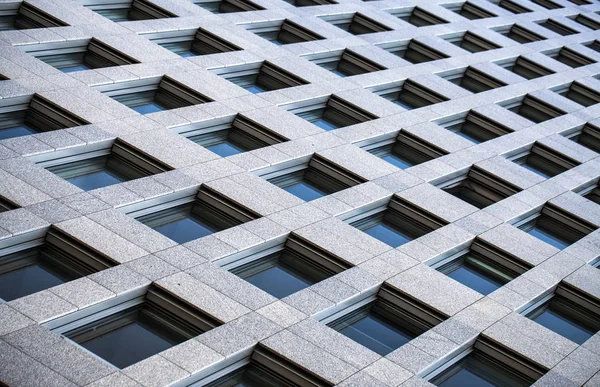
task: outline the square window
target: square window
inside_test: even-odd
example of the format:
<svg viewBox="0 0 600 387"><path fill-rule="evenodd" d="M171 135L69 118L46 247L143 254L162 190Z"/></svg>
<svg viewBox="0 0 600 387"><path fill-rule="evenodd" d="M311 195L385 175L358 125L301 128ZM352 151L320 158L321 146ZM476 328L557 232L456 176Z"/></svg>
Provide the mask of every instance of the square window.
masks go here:
<svg viewBox="0 0 600 387"><path fill-rule="evenodd" d="M597 204L600 204L600 188L597 184L593 189L584 195L585 198L592 201Z"/></svg>
<svg viewBox="0 0 600 387"><path fill-rule="evenodd" d="M546 38L523 27L517 24L513 24L512 26L507 27L503 27L494 30L497 32L513 40L522 44L538 41L546 40Z"/></svg>
<svg viewBox="0 0 600 387"><path fill-rule="evenodd" d="M592 4L592 2L587 0L569 0L570 2L575 4L578 5L587 5Z"/></svg>
<svg viewBox="0 0 600 387"><path fill-rule="evenodd" d="M498 16L478 6L467 1L467 2L461 4L444 6L457 14L458 14L470 20L474 20L493 17Z"/></svg>
<svg viewBox="0 0 600 387"><path fill-rule="evenodd" d="M595 40L591 42L586 44L583 44L584 46L589 48L595 51L600 52L600 42L596 40Z"/></svg>
<svg viewBox="0 0 600 387"><path fill-rule="evenodd" d="M301 118L312 123L322 129L328 131L373 120L378 117L334 95L332 95L324 103L320 100L309 100L299 106L295 103L289 111Z"/></svg>
<svg viewBox="0 0 600 387"><path fill-rule="evenodd" d="M32 134L90 124L61 107L38 95L20 97L0 99L0 140L28 135Z"/></svg>
<svg viewBox="0 0 600 387"><path fill-rule="evenodd" d="M200 7L209 11L216 14L223 13L227 13L244 12L253 11L264 10L266 9L249 0L216 0L218 1L211 0L203 1L193 0L193 3Z"/></svg>
<svg viewBox="0 0 600 387"><path fill-rule="evenodd" d="M552 1L548 0L529 0L536 4L541 6L547 9L559 9L564 8L564 7Z"/></svg>
<svg viewBox="0 0 600 387"><path fill-rule="evenodd" d="M583 85L577 82L573 82L567 87L563 87L553 90L562 96L575 102L583 106L588 107L600 103L600 95L597 91Z"/></svg>
<svg viewBox="0 0 600 387"><path fill-rule="evenodd" d="M561 283L557 287L553 296L547 301L536 307L526 315L526 317L574 342L581 345L597 332L600 330L600 316L597 312L597 302L592 297L573 286L565 283Z"/></svg>
<svg viewBox="0 0 600 387"><path fill-rule="evenodd" d="M581 133L577 134L576 136L570 137L570 139L600 154L600 128L597 127L589 123L587 123L582 129Z"/></svg>
<svg viewBox="0 0 600 387"><path fill-rule="evenodd" d="M436 121L437 124L454 133L474 143L481 143L504 135L512 132L511 129L475 111L472 110L468 112L466 116L458 115Z"/></svg>
<svg viewBox="0 0 600 387"><path fill-rule="evenodd" d="M468 287L484 295L488 295L533 267L531 265L511 255L483 240L477 239L472 244L469 251L456 257L452 257L436 264L434 268L440 272Z"/></svg>
<svg viewBox="0 0 600 387"><path fill-rule="evenodd" d="M420 301L384 283L378 293L375 299L364 306L352 307L333 316L333 321L327 322L328 326L382 356L387 355L443 321L446 317ZM343 313L341 317L336 316Z"/></svg>
<svg viewBox="0 0 600 387"><path fill-rule="evenodd" d="M445 24L449 22L419 7L414 7L413 9L409 8L390 10L389 12L400 19L418 27L428 26L440 24Z"/></svg>
<svg viewBox="0 0 600 387"><path fill-rule="evenodd" d="M282 45L320 40L324 39L324 37L292 21L286 19L282 21L268 22L252 23L244 26L247 30L277 45Z"/></svg>
<svg viewBox="0 0 600 387"><path fill-rule="evenodd" d="M137 210L128 214L140 222L178 243L182 244L241 224L251 220L258 219L260 215L203 185L195 198L187 198L177 199L157 206Z"/></svg>
<svg viewBox="0 0 600 387"><path fill-rule="evenodd" d="M206 55L243 50L241 48L212 33L201 28L196 30L191 30L163 32L154 34L144 34L145 37L157 44L183 57L191 57L199 55Z"/></svg>
<svg viewBox="0 0 600 387"><path fill-rule="evenodd" d="M520 103L506 105L505 108L520 116L536 123L540 123L566 114L567 113L539 99L526 95Z"/></svg>
<svg viewBox="0 0 600 387"><path fill-rule="evenodd" d="M440 76L445 79L454 84L474 93L477 93L501 87L506 86L504 82L498 80L480 71L469 66L463 72L462 68L459 72L454 71Z"/></svg>
<svg viewBox="0 0 600 387"><path fill-rule="evenodd" d="M387 69L386 68L373 61L353 52L346 48L345 50L332 53L310 55L312 56L306 58L323 68L328 70L341 77L357 75L383 70Z"/></svg>
<svg viewBox="0 0 600 387"><path fill-rule="evenodd" d="M456 386L508 386L523 387L532 385L549 370L490 339L481 335L470 350L462 353L456 358L445 363L445 367L440 373L437 369L429 382L437 386L451 387Z"/></svg>
<svg viewBox="0 0 600 387"><path fill-rule="evenodd" d="M111 0L102 0L89 3L83 0L77 0L85 7L114 22L146 20L177 17L178 16L147 0L135 0L131 1Z"/></svg>
<svg viewBox="0 0 600 387"><path fill-rule="evenodd" d="M215 153L222 157L225 157L288 141L288 139L251 120L244 116L239 115L222 119L217 119L202 123L200 127L196 124L176 128L179 134Z"/></svg>
<svg viewBox="0 0 600 387"><path fill-rule="evenodd" d="M296 166L290 168L269 173L261 176L271 183L298 197L303 200L310 201L342 190L363 183L367 181L364 178L333 163L319 155L315 154L311 158L308 164Z"/></svg>
<svg viewBox="0 0 600 387"><path fill-rule="evenodd" d="M384 141L362 147L364 149L376 156L401 169L406 169L424 162L429 161L447 154L444 150L406 131L400 131L396 139L389 141Z"/></svg>
<svg viewBox="0 0 600 387"><path fill-rule="evenodd" d="M81 40L47 44L28 45L16 46L40 60L66 73L92 69L141 63L135 59L94 38L90 40Z"/></svg>
<svg viewBox="0 0 600 387"><path fill-rule="evenodd" d="M117 367L122 369L208 331L217 326L222 325L219 321L165 290L156 286L151 286L145 295L117 305L94 315L88 316L82 325L61 333L66 337Z"/></svg>
<svg viewBox="0 0 600 387"><path fill-rule="evenodd" d="M528 59L527 59L520 56L514 60L505 61L497 62L498 65L510 71L527 79L533 79L547 75L553 74L553 71L542 66Z"/></svg>
<svg viewBox="0 0 600 387"><path fill-rule="evenodd" d="M143 115L173 109L200 104L213 101L211 99L175 80L167 76L157 79L149 79L142 82L124 82L106 85L98 88L104 94Z"/></svg>
<svg viewBox="0 0 600 387"><path fill-rule="evenodd" d="M365 215L361 213L355 217L348 220L350 225L383 242L395 248L407 243L429 233L447 224L445 221L432 214L417 208L409 202L394 195L386 208L374 213Z"/></svg>
<svg viewBox="0 0 600 387"><path fill-rule="evenodd" d="M543 208L539 215L530 220L526 220L523 224L517 224L518 228L555 247L562 250L595 230L596 227L581 219L551 204L546 204Z"/></svg>
<svg viewBox="0 0 600 387"><path fill-rule="evenodd" d="M277 66L265 61L261 63L249 65L227 67L216 71L215 72L222 77L254 94L291 87L309 84L305 80Z"/></svg>
<svg viewBox="0 0 600 387"><path fill-rule="evenodd" d="M600 29L600 23L597 21L590 18L583 14L580 14L573 18L573 20L574 20L578 23L593 30L597 30Z"/></svg>
<svg viewBox="0 0 600 387"><path fill-rule="evenodd" d="M388 43L379 45L380 47L393 54L411 63L415 64L449 58L449 56L426 45L419 42L414 39L409 41Z"/></svg>
<svg viewBox="0 0 600 387"><path fill-rule="evenodd" d="M344 261L302 238L292 234L287 240L283 249L267 255L261 254L243 259L244 263L228 270L229 271L257 287L277 298L281 299L308 287L332 276L338 274L351 267L348 263Z"/></svg>
<svg viewBox="0 0 600 387"><path fill-rule="evenodd" d="M391 28L359 13L352 14L345 14L333 16L322 17L322 19L338 27L355 35L359 35L380 32L391 31Z"/></svg>
<svg viewBox="0 0 600 387"><path fill-rule="evenodd" d="M7 2L0 4L0 31L19 30L41 28L46 28L68 26L68 24L54 16L40 9L28 2L22 1L15 1L13 2Z"/></svg>
<svg viewBox="0 0 600 387"><path fill-rule="evenodd" d="M475 53L490 50L501 48L500 46L469 31L458 36L446 37L445 40L459 47L472 53Z"/></svg>
<svg viewBox="0 0 600 387"><path fill-rule="evenodd" d="M337 4L337 2L332 0L283 0L293 5L296 7L315 6L320 5Z"/></svg>
<svg viewBox="0 0 600 387"><path fill-rule="evenodd" d="M488 206L520 192L520 188L476 166L472 166L467 174L465 178L449 183L442 183L442 189L448 193L478 208L482 209Z"/></svg>
<svg viewBox="0 0 600 387"><path fill-rule="evenodd" d="M448 100L447 98L413 81L408 79L400 86L386 88L382 88L374 93L382 97L407 110L417 109L423 107L443 102Z"/></svg>
<svg viewBox="0 0 600 387"><path fill-rule="evenodd" d="M515 14L528 13L533 11L529 9L519 4L518 4L511 0L502 0L498 2L498 6Z"/></svg>
<svg viewBox="0 0 600 387"><path fill-rule="evenodd" d="M596 63L596 61L580 54L568 48L564 47L562 49L548 53L546 55L568 66L575 68L591 64Z"/></svg>
<svg viewBox="0 0 600 387"><path fill-rule="evenodd" d="M567 157L544 145L537 143L535 143L528 154L516 158L512 161L531 171L545 178L549 178L557 175L579 165L579 162Z"/></svg>
<svg viewBox="0 0 600 387"><path fill-rule="evenodd" d="M7 253L0 252L0 298L8 302L94 273L116 265L117 263L57 229L51 228L47 233L44 241L39 245L32 247L32 240L9 248Z"/></svg>
<svg viewBox="0 0 600 387"><path fill-rule="evenodd" d="M558 34L564 36L570 35L579 33L577 31L553 20L552 19L548 19L548 20L542 22L536 23L541 26Z"/></svg>

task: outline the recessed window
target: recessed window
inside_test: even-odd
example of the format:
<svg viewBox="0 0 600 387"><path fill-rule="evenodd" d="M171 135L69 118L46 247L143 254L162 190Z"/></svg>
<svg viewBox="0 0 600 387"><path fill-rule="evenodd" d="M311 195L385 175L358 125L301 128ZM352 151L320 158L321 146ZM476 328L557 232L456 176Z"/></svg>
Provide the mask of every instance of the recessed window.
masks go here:
<svg viewBox="0 0 600 387"><path fill-rule="evenodd" d="M600 42L596 40L595 40L591 42L586 44L583 44L584 46L589 48L595 51L600 52Z"/></svg>
<svg viewBox="0 0 600 387"><path fill-rule="evenodd" d="M593 189L583 196L586 198L589 200L590 200L597 204L600 204L600 188L597 184Z"/></svg>
<svg viewBox="0 0 600 387"><path fill-rule="evenodd" d="M526 220L523 224L517 224L518 228L543 241L559 249L563 249L574 243L596 229L593 225L551 204L546 204L543 208L539 215L530 220Z"/></svg>
<svg viewBox="0 0 600 387"><path fill-rule="evenodd" d="M454 71L440 76L445 79L454 84L474 93L477 93L501 87L506 86L505 83L492 77L487 74L480 71L469 66L464 70Z"/></svg>
<svg viewBox="0 0 600 387"><path fill-rule="evenodd" d="M600 93L577 82L573 82L570 86L557 89L555 92L583 106L588 107L600 103Z"/></svg>
<svg viewBox="0 0 600 387"><path fill-rule="evenodd" d="M359 35L380 32L391 31L391 28L359 13L352 14L344 14L340 15L323 17L323 19L336 26L355 35Z"/></svg>
<svg viewBox="0 0 600 387"><path fill-rule="evenodd" d="M283 0L297 7L314 6L320 5L337 4L337 2L332 0Z"/></svg>
<svg viewBox="0 0 600 387"><path fill-rule="evenodd" d="M456 13L470 20L482 19L485 18L495 17L496 15L476 5L469 2L464 2L466 3L455 5L449 5L445 7Z"/></svg>
<svg viewBox="0 0 600 387"><path fill-rule="evenodd" d="M577 31L553 20L552 19L548 19L548 20L538 23L539 25L560 35L565 36L574 34L578 33Z"/></svg>
<svg viewBox="0 0 600 387"><path fill-rule="evenodd" d="M326 324L330 327L382 356L386 355L402 346L446 319L444 315L416 299L384 283L374 300L365 305L342 311L343 315Z"/></svg>
<svg viewBox="0 0 600 387"><path fill-rule="evenodd" d="M510 71L527 79L533 79L547 75L553 74L553 71L542 66L532 61L521 56L513 60L497 62L498 65Z"/></svg>
<svg viewBox="0 0 600 387"><path fill-rule="evenodd" d="M90 40L68 41L64 42L47 44L17 46L38 59L66 73L92 69L140 63L137 60L119 51L96 39Z"/></svg>
<svg viewBox="0 0 600 387"><path fill-rule="evenodd" d="M311 55L308 59L319 66L328 70L341 77L351 76L384 70L386 68L373 61L353 52L346 48L345 50L331 53Z"/></svg>
<svg viewBox="0 0 600 387"><path fill-rule="evenodd" d="M517 24L507 27L509 28L504 27L494 30L498 33L522 44L538 41L546 40L546 38L523 27Z"/></svg>
<svg viewBox="0 0 600 387"><path fill-rule="evenodd" d="M298 106L295 104L289 111L324 130L328 131L376 119L376 116L332 94L325 102L315 101L308 101Z"/></svg>
<svg viewBox="0 0 600 387"><path fill-rule="evenodd" d="M590 18L583 14L579 14L574 18L572 19L574 20L578 23L587 27L593 30L597 30L600 29L600 23L597 21Z"/></svg>
<svg viewBox="0 0 600 387"><path fill-rule="evenodd" d="M526 317L572 341L580 345L587 341L593 335L600 330L600 315L598 312L597 301L589 295L575 287L566 283L560 283L556 289L552 297L526 314Z"/></svg>
<svg viewBox="0 0 600 387"><path fill-rule="evenodd" d="M374 155L401 169L405 169L442 156L446 154L444 150L434 145L429 143L414 135L405 131L400 131L397 137L392 140L378 142L374 144L370 144L362 148Z"/></svg>
<svg viewBox="0 0 600 387"><path fill-rule="evenodd" d="M292 234L287 240L283 249L269 254L257 254L243 259L244 263L240 265L234 264L234 268L227 267L229 271L277 298L283 298L299 291L350 268L351 265L330 253L296 235Z"/></svg>
<svg viewBox="0 0 600 387"><path fill-rule="evenodd" d="M307 165L303 164L286 169L269 173L261 176L269 182L306 201L310 201L339 191L365 182L366 180L352 172L343 168L316 154L314 154Z"/></svg>
<svg viewBox="0 0 600 387"><path fill-rule="evenodd" d="M498 2L498 6L511 12L515 14L528 13L533 11L529 9L519 4L518 4L511 0L502 0Z"/></svg>
<svg viewBox="0 0 600 387"><path fill-rule="evenodd" d="M200 125L196 124L175 128L179 134L215 153L222 157L225 157L288 141L288 139L253 121L242 115L220 119L215 119Z"/></svg>
<svg viewBox="0 0 600 387"><path fill-rule="evenodd" d="M444 364L445 369L433 371L435 375L428 381L434 385L447 387L472 386L507 386L524 387L532 385L549 370L500 344L484 336L479 336L472 348L462 353L455 358Z"/></svg>
<svg viewBox="0 0 600 387"><path fill-rule="evenodd" d="M475 53L490 50L501 48L500 46L485 39L468 31L467 32L458 36L454 36L445 38L444 39L457 46L472 53Z"/></svg>
<svg viewBox="0 0 600 387"><path fill-rule="evenodd" d="M223 68L216 71L220 76L254 94L307 84L308 82L297 76L277 66L265 61L265 62L255 64Z"/></svg>
<svg viewBox="0 0 600 387"><path fill-rule="evenodd" d="M43 244L33 247L31 242L23 243L22 248L11 246L8 253L0 252L0 298L7 302L16 299L74 280L116 265L118 263L92 249L57 229L51 228L47 233Z"/></svg>
<svg viewBox="0 0 600 387"><path fill-rule="evenodd" d="M383 242L395 248L427 234L435 229L445 226L446 222L436 216L417 207L405 200L395 196L394 195L386 208L367 215L361 214L349 220L350 225Z"/></svg>
<svg viewBox="0 0 600 387"><path fill-rule="evenodd" d="M574 136L568 138L600 154L600 129L597 127L589 123L587 123L582 129L580 133Z"/></svg>
<svg viewBox="0 0 600 387"><path fill-rule="evenodd" d="M402 58L411 63L416 64L448 58L449 56L413 39L412 40L403 42L396 42L378 45L382 48L393 54Z"/></svg>
<svg viewBox="0 0 600 387"><path fill-rule="evenodd" d="M448 100L447 98L409 79L400 86L392 87L376 91L376 94L407 110L415 109L443 102Z"/></svg>
<svg viewBox="0 0 600 387"><path fill-rule="evenodd" d="M183 57L191 57L199 55L208 55L212 54L236 51L242 50L241 48L227 41L220 37L201 28L196 30L163 32L154 34L144 34L145 37L157 44Z"/></svg>
<svg viewBox="0 0 600 387"><path fill-rule="evenodd" d="M540 123L566 114L567 113L539 99L526 95L521 102L513 103L503 107L527 119L536 123Z"/></svg>
<svg viewBox="0 0 600 387"><path fill-rule="evenodd" d="M465 178L455 182L446 183L442 186L443 190L458 198L478 208L482 209L488 206L513 195L522 189L504 180L500 179L494 175L476 166L472 166Z"/></svg>
<svg viewBox="0 0 600 387"><path fill-rule="evenodd" d="M541 6L547 9L559 9L564 8L564 7L552 1L548 0L529 0L536 4Z"/></svg>
<svg viewBox="0 0 600 387"><path fill-rule="evenodd" d="M428 26L440 24L445 24L449 22L419 7L415 7L411 9L402 9L390 10L389 12L400 19L418 27Z"/></svg>
<svg viewBox="0 0 600 387"><path fill-rule="evenodd" d="M246 29L263 38L277 45L282 45L305 42L325 39L322 36L298 24L286 19L287 20L273 22L259 23L254 23L246 25Z"/></svg>
<svg viewBox="0 0 600 387"><path fill-rule="evenodd" d="M0 213L8 211L19 208L19 206L10 200L1 195L0 196Z"/></svg>
<svg viewBox="0 0 600 387"><path fill-rule="evenodd" d="M501 136L512 132L511 129L481 114L471 110L467 113L466 117L461 115L455 116L445 119L436 122L437 124L454 133L474 143L481 143Z"/></svg>
<svg viewBox="0 0 600 387"><path fill-rule="evenodd" d="M91 190L171 170L172 168L117 139L111 149L95 151L39 162L38 164L60 177L66 180L85 191Z"/></svg>
<svg viewBox="0 0 600 387"><path fill-rule="evenodd" d="M88 124L88 122L80 118L61 107L38 95L25 97L7 98L0 100L0 140L49 131L73 127Z"/></svg>
<svg viewBox="0 0 600 387"><path fill-rule="evenodd" d="M40 28L46 28L68 26L68 24L48 13L25 1L15 1L0 4L0 31L16 30Z"/></svg>
<svg viewBox="0 0 600 387"><path fill-rule="evenodd" d="M84 321L80 320L58 329L63 335L98 356L117 367L122 369L199 335L221 324L221 322L188 303L165 290L156 286L151 286L145 295L117 305L101 312L87 317Z"/></svg>
<svg viewBox="0 0 600 387"><path fill-rule="evenodd" d="M434 268L438 271L468 287L486 296L532 268L529 264L511 255L483 240L476 239L472 244L468 252L462 254L457 257L452 257L436 264Z"/></svg>
<svg viewBox="0 0 600 387"><path fill-rule="evenodd" d="M85 7L115 22L142 20L146 20L176 17L176 15L147 0L136 0L130 1L114 0L103 0L87 3L82 0L78 0Z"/></svg>
<svg viewBox="0 0 600 387"><path fill-rule="evenodd" d="M568 0L572 3L578 5L587 5L592 4L592 2L587 0Z"/></svg>
<svg viewBox="0 0 600 387"><path fill-rule="evenodd" d="M580 54L568 48L564 47L559 50L547 53L545 54L548 56L568 66L575 68L591 64L596 63L596 61Z"/></svg>
<svg viewBox="0 0 600 387"><path fill-rule="evenodd" d="M203 1L193 0L194 4L216 14L223 13L227 13L244 12L251 11L264 10L266 9L251 1L247 0L220 0L216 1L212 0Z"/></svg>
<svg viewBox="0 0 600 387"><path fill-rule="evenodd" d="M166 75L159 79L150 79L139 82L124 82L98 87L102 92L117 101L141 114L148 114L172 109L200 104L213 101L211 99L193 90Z"/></svg>
<svg viewBox="0 0 600 387"><path fill-rule="evenodd" d="M259 215L211 189L202 185L197 197L179 199L153 207L141 209L128 214L140 222L178 243L182 244L238 225L261 217Z"/></svg>
<svg viewBox="0 0 600 387"><path fill-rule="evenodd" d="M535 143L528 154L519 157L512 161L531 171L545 178L549 178L557 175L579 165L579 162L559 153L543 144Z"/></svg>

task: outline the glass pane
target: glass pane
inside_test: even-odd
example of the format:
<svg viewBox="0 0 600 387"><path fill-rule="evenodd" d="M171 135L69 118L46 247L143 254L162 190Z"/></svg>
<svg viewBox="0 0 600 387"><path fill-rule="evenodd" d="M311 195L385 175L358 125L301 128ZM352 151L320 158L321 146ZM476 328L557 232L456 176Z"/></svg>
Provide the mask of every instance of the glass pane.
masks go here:
<svg viewBox="0 0 600 387"><path fill-rule="evenodd" d="M339 128L339 126L323 118L320 118L315 120L311 120L312 123L317 126L327 131L333 130Z"/></svg>
<svg viewBox="0 0 600 387"><path fill-rule="evenodd" d="M63 67L59 68L61 72L68 73L80 71L87 70L90 68L85 65L81 64L79 65L78 65Z"/></svg>
<svg viewBox="0 0 600 387"><path fill-rule="evenodd" d="M396 166L401 169L405 169L413 166L415 165L409 162L410 161L405 160L394 154L390 154L382 157L381 158L391 164Z"/></svg>
<svg viewBox="0 0 600 387"><path fill-rule="evenodd" d="M549 329L579 344L583 343L592 336L595 332L585 328L574 319L564 314L552 309L551 303L550 306L546 305L542 306L543 312L536 311L532 312L532 320Z"/></svg>
<svg viewBox="0 0 600 387"><path fill-rule="evenodd" d="M120 177L106 170L94 172L88 174L67 179L65 179L83 190L87 191L119 183L123 181Z"/></svg>
<svg viewBox="0 0 600 387"><path fill-rule="evenodd" d="M5 128L0 128L0 140L18 137L38 133L37 131L24 124L16 126Z"/></svg>
<svg viewBox="0 0 600 387"><path fill-rule="evenodd" d="M104 187L119 183L143 176L137 171L120 162L111 156L103 156L46 168L51 172L86 191Z"/></svg>
<svg viewBox="0 0 600 387"><path fill-rule="evenodd" d="M389 225L382 223L380 223L363 230L364 232L389 245L393 247L397 247L402 245L414 239L408 234L398 230Z"/></svg>
<svg viewBox="0 0 600 387"><path fill-rule="evenodd" d="M275 375L265 373L254 366L250 365L239 370L237 370L207 385L206 387L280 387L289 384L281 382Z"/></svg>
<svg viewBox="0 0 600 387"><path fill-rule="evenodd" d="M535 225L528 231L529 234L534 236L539 239L559 249L563 249L571 244L566 242L561 239L550 233L546 230Z"/></svg>
<svg viewBox="0 0 600 387"><path fill-rule="evenodd" d="M205 147L205 148L222 157L225 157L245 152L245 150L240 147L235 145L228 141L224 141L224 142Z"/></svg>
<svg viewBox="0 0 600 387"><path fill-rule="evenodd" d="M301 290L315 283L305 278L290 268L278 264L248 277L242 277L247 281L277 298L282 298Z"/></svg>
<svg viewBox="0 0 600 387"><path fill-rule="evenodd" d="M211 234L219 230L216 227L191 217L185 217L185 218L173 221L154 228L157 231L178 243L185 243Z"/></svg>
<svg viewBox="0 0 600 387"><path fill-rule="evenodd" d="M0 274L0 298L6 301L9 301L38 292L63 283L67 282L73 278L58 270L50 265L40 261L38 261L30 265L15 270Z"/></svg>
<svg viewBox="0 0 600 387"><path fill-rule="evenodd" d="M162 106L157 103L153 102L149 103L145 103L143 104L130 106L130 108L143 115L162 111L165 110Z"/></svg>
<svg viewBox="0 0 600 387"><path fill-rule="evenodd" d="M552 176L526 163L524 163L520 165L522 166L522 167L531 171L545 178L549 178L552 177Z"/></svg>
<svg viewBox="0 0 600 387"><path fill-rule="evenodd" d="M313 185L305 181L300 181L300 182L284 187L280 187L288 192L306 201L310 201L322 197L327 194Z"/></svg>
<svg viewBox="0 0 600 387"><path fill-rule="evenodd" d="M505 283L500 281L496 278L491 276L486 272L475 267L470 267L463 264L455 270L447 274L450 277L461 283L482 294L487 295L500 287Z"/></svg>

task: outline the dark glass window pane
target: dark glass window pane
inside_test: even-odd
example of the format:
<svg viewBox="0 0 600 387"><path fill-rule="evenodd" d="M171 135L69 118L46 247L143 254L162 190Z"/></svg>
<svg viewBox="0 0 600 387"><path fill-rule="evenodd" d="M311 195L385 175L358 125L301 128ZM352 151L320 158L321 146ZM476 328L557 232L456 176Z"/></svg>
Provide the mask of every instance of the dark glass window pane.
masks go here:
<svg viewBox="0 0 600 387"><path fill-rule="evenodd" d="M383 212L355 222L351 223L352 226L357 228L383 242L395 248L426 234L431 231L418 223L407 218L396 215Z"/></svg>
<svg viewBox="0 0 600 387"><path fill-rule="evenodd" d="M381 158L391 164L396 166L401 169L405 169L413 166L415 165L410 162L406 160L405 160L394 154L390 153L391 154L381 157Z"/></svg>
<svg viewBox="0 0 600 387"><path fill-rule="evenodd" d="M63 67L59 68L62 72L67 73L75 72L80 71L87 70L90 68L83 64L79 64L81 65L76 65Z"/></svg>
<svg viewBox="0 0 600 387"><path fill-rule="evenodd" d="M205 386L208 387L279 387L288 385L288 383L283 383L274 375L265 373L253 365L251 365L235 371Z"/></svg>
<svg viewBox="0 0 600 387"><path fill-rule="evenodd" d="M581 344L591 337L595 333L581 326L574 320L568 317L555 312L548 308L544 308L546 309L533 320L540 324L565 337L579 344Z"/></svg>
<svg viewBox="0 0 600 387"><path fill-rule="evenodd" d="M550 222L545 222L546 218L543 219L537 218L527 223L519 228L533 236L559 249L563 249L571 244L570 242L565 239L561 237L553 230L550 229L553 225L559 227L561 226L557 223L556 225Z"/></svg>
<svg viewBox="0 0 600 387"><path fill-rule="evenodd" d="M241 153L245 151L244 149L228 141L224 141L224 142L205 147L205 148L222 157L225 157Z"/></svg>
<svg viewBox="0 0 600 387"><path fill-rule="evenodd" d="M306 201L310 201L324 196L327 194L326 193L313 185L305 181L301 181L281 188Z"/></svg>
<svg viewBox="0 0 600 387"><path fill-rule="evenodd" d="M513 279L513 276L507 273L500 268L484 259L473 256L467 255L445 265L437 270L441 272L461 283L482 294L487 295Z"/></svg>
<svg viewBox="0 0 600 387"><path fill-rule="evenodd" d="M402 245L414 239L409 234L402 231L396 229L390 225L382 223L381 224L377 224L363 230L364 232L389 245L393 247L397 247Z"/></svg>
<svg viewBox="0 0 600 387"><path fill-rule="evenodd" d="M24 136L32 134L38 133L36 130L24 124L19 125L11 127L4 128L0 128L0 140Z"/></svg>
<svg viewBox="0 0 600 387"><path fill-rule="evenodd" d="M153 102L151 103L145 103L137 105L134 105L128 106L137 112L144 115L147 114L158 112L165 110L160 104Z"/></svg>
<svg viewBox="0 0 600 387"><path fill-rule="evenodd" d="M368 315L351 324L345 323L345 327L339 330L339 332L379 354L384 356L410 341L414 336L408 332L406 332L394 324L388 322L384 319L375 315Z"/></svg>

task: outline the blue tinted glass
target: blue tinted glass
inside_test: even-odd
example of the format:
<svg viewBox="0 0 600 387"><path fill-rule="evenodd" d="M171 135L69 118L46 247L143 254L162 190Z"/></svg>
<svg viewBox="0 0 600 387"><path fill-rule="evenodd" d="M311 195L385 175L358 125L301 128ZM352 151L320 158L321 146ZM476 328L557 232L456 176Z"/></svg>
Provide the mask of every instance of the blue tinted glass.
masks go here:
<svg viewBox="0 0 600 387"><path fill-rule="evenodd" d="M503 284L498 281L494 278L478 270L473 269L463 265L457 269L446 275L478 292L484 295L486 295L501 287Z"/></svg>
<svg viewBox="0 0 600 387"><path fill-rule="evenodd" d="M481 377L474 373L464 368L460 369L460 370L440 384L436 384L439 386L452 387L450 386L463 387L480 387L495 386L495 384L490 383Z"/></svg>
<svg viewBox="0 0 600 387"><path fill-rule="evenodd" d="M37 131L27 126L27 125L23 124L18 126L0 129L0 140L18 137L37 133Z"/></svg>
<svg viewBox="0 0 600 387"><path fill-rule="evenodd" d="M414 239L408 235L385 224L381 223L371 227L363 230L364 232L389 245L393 247L397 247L402 245Z"/></svg>
<svg viewBox="0 0 600 387"><path fill-rule="evenodd" d="M185 58L189 57L193 57L197 55L191 51L186 51L178 53L181 57Z"/></svg>
<svg viewBox="0 0 600 387"><path fill-rule="evenodd" d="M325 192L304 181L283 188L288 192L306 201L310 201L324 196L327 194Z"/></svg>
<svg viewBox="0 0 600 387"><path fill-rule="evenodd" d="M71 279L63 275L55 270L50 266L40 262L35 264L2 274L0 274L0 297L6 301L10 301L21 297L35 293L66 282Z"/></svg>
<svg viewBox="0 0 600 387"><path fill-rule="evenodd" d="M463 138L464 138L476 144L480 143L480 141L472 137L467 134L460 131L455 131L457 132L453 132L456 134Z"/></svg>
<svg viewBox="0 0 600 387"><path fill-rule="evenodd" d="M64 73L68 73L80 71L87 70L90 68L82 64L80 65L65 67L58 69Z"/></svg>
<svg viewBox="0 0 600 387"><path fill-rule="evenodd" d="M146 103L148 104L144 104L135 106L131 106L131 108L141 114L148 114L165 110L163 107L156 103Z"/></svg>
<svg viewBox="0 0 600 387"><path fill-rule="evenodd" d="M332 69L334 70L329 70L333 73L341 77L346 77L346 74L345 74L340 71L336 69Z"/></svg>
<svg viewBox="0 0 600 387"><path fill-rule="evenodd" d="M405 169L413 166L414 164L411 163L393 154L389 154L380 158L384 160L391 164L396 166L401 169Z"/></svg>
<svg viewBox="0 0 600 387"><path fill-rule="evenodd" d="M249 85L251 86L246 86L245 89L254 94L262 93L262 92L266 91L266 90L257 85Z"/></svg>
<svg viewBox="0 0 600 387"><path fill-rule="evenodd" d="M586 329L573 320L548 308L537 317L532 320L535 321L541 325L579 344L583 343L595 333Z"/></svg>
<svg viewBox="0 0 600 387"><path fill-rule="evenodd" d="M324 119L325 118L321 118L319 119L310 121L313 123L313 124L327 131L333 130L339 128L339 126L331 122Z"/></svg>
<svg viewBox="0 0 600 387"><path fill-rule="evenodd" d="M407 104L406 104L400 100L396 99L392 101L395 104L402 107L403 108L407 110L412 110L413 108L413 107Z"/></svg>
<svg viewBox="0 0 600 387"><path fill-rule="evenodd" d="M226 141L221 143L205 147L207 149L220 156L225 157L237 154L244 152L242 148L236 146L229 142Z"/></svg>
<svg viewBox="0 0 600 387"><path fill-rule="evenodd" d="M384 356L410 341L415 336L402 330L378 317L369 315L339 330L339 332L368 348Z"/></svg>
<svg viewBox="0 0 600 387"><path fill-rule="evenodd" d="M119 183L123 181L120 177L106 170L95 172L88 174L67 179L66 180L80 188L87 191L108 186Z"/></svg>
<svg viewBox="0 0 600 387"><path fill-rule="evenodd" d="M153 228L157 231L178 243L183 243L212 234L218 230L214 227L197 219L189 217L181 219Z"/></svg>
<svg viewBox="0 0 600 387"><path fill-rule="evenodd" d="M522 167L531 171L545 178L550 178L551 176L531 166L526 163L520 165L522 166Z"/></svg>
<svg viewBox="0 0 600 387"><path fill-rule="evenodd" d="M277 298L282 298L301 290L313 284L313 283L303 279L287 268L279 266L274 266L252 276L244 278L247 281Z"/></svg>
<svg viewBox="0 0 600 387"><path fill-rule="evenodd" d="M559 249L563 249L570 244L556 237L535 225L528 233L545 242Z"/></svg>
<svg viewBox="0 0 600 387"><path fill-rule="evenodd" d="M138 320L90 340L79 344L99 356L116 366L120 368L124 368L169 348L174 345L179 344L179 340L174 340L166 336L159 327L153 324Z"/></svg>

